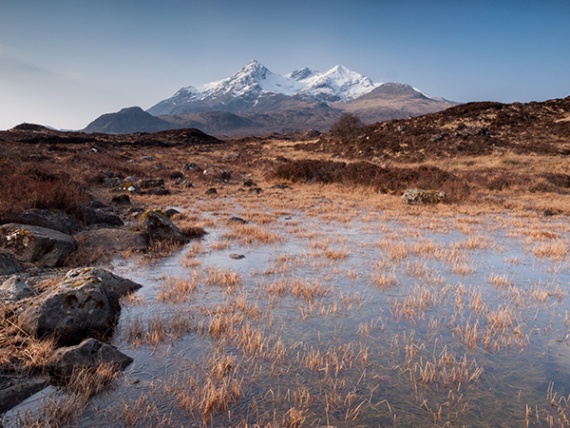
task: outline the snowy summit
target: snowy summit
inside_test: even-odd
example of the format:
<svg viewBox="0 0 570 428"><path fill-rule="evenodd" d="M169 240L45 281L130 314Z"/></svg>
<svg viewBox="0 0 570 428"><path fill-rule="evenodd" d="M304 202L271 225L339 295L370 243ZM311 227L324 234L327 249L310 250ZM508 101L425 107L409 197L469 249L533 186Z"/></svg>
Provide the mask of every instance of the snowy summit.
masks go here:
<svg viewBox="0 0 570 428"><path fill-rule="evenodd" d="M273 95L280 95L328 103L339 101L349 101L370 92L380 85L368 78L341 65L336 66L325 72L313 71L306 67L284 75L280 75L272 72L256 60L252 60L233 75L225 79L205 84L198 87L188 86L177 91L172 97L162 101L150 108L148 112L154 115L162 115L181 114L201 108L222 104L227 108L234 111L247 110L247 106L255 105L260 97L267 97Z"/></svg>

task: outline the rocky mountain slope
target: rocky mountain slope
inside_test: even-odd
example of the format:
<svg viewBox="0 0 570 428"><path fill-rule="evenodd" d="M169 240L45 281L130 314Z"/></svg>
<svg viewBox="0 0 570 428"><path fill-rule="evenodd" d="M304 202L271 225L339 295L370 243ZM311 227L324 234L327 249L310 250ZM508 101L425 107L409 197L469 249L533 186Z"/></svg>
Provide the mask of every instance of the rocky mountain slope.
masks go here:
<svg viewBox="0 0 570 428"><path fill-rule="evenodd" d="M281 75L272 72L257 61L252 60L235 74L225 79L196 87L189 86L180 89L172 96L151 107L147 112L158 117L172 128L181 127L197 127L210 134L231 136L253 134L267 134L275 132L304 131L311 128L326 132L344 112L353 112L369 123L390 119L419 115L444 109L456 104L443 99L431 97L408 85L391 83L376 83L367 77L339 65L325 72L318 72L305 68ZM119 112L102 117L91 123L84 131L92 132L128 133L141 130L126 125ZM148 119L141 119L141 126L157 126Z"/></svg>

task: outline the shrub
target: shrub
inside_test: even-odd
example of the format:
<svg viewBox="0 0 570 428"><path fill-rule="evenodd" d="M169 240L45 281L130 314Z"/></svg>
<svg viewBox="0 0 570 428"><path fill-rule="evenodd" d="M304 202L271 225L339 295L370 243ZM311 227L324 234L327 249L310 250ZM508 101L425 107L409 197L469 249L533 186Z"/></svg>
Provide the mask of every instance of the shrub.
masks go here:
<svg viewBox="0 0 570 428"><path fill-rule="evenodd" d="M365 126L359 117L353 114L345 113L334 123L331 129L331 133L332 135L341 139L349 139L356 138L364 130Z"/></svg>

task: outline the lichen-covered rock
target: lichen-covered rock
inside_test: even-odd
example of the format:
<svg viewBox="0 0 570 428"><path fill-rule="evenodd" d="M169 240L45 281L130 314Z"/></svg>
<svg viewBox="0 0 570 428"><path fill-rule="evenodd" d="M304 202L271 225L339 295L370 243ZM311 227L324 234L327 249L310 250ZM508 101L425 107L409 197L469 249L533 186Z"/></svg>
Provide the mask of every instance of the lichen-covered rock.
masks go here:
<svg viewBox="0 0 570 428"><path fill-rule="evenodd" d="M148 236L150 241L164 242L168 242L176 244L182 244L187 243L190 239L190 237L178 228L168 217L165 213L160 210L149 210L142 214L141 221L143 229Z"/></svg>
<svg viewBox="0 0 570 428"><path fill-rule="evenodd" d="M15 275L4 281L0 286L0 302L13 302L24 299L29 297L33 297L35 294L33 290L29 286L19 275Z"/></svg>
<svg viewBox="0 0 570 428"><path fill-rule="evenodd" d="M104 337L110 335L113 331L120 312L119 297L139 288L140 285L99 268L81 268L70 271L54 290L40 296L27 306L19 316L20 325L25 332L38 338L48 336L54 337L59 345L73 345L79 343L86 338L95 336Z"/></svg>
<svg viewBox="0 0 570 428"><path fill-rule="evenodd" d="M21 271L22 269L20 265L15 256L11 253L0 249L0 275L11 275Z"/></svg>
<svg viewBox="0 0 570 428"><path fill-rule="evenodd" d="M133 359L119 351L114 347L110 345L93 338L88 338L78 345L59 348L50 358L48 362L48 366L51 372L60 376L69 376L73 373L74 369L95 369L102 364L107 364L115 366L119 370L123 370L134 361Z"/></svg>
<svg viewBox="0 0 570 428"><path fill-rule="evenodd" d="M141 288L141 285L128 279L118 276L107 270L95 267L84 267L73 269L68 271L63 280L58 285L57 289L72 289L76 288L84 283L100 283L107 294L113 293L120 297L127 295Z"/></svg>
<svg viewBox="0 0 570 428"><path fill-rule="evenodd" d="M407 189L404 193L402 197L402 201L409 204L435 204L441 202L445 199L446 195L444 192L435 190L424 190L415 188L413 189Z"/></svg>
<svg viewBox="0 0 570 428"><path fill-rule="evenodd" d="M30 262L45 267L54 267L61 266L63 262L76 248L76 242L71 236L58 231L37 226L9 223L0 226L0 246L8 249L14 253L17 259L21 262Z"/></svg>

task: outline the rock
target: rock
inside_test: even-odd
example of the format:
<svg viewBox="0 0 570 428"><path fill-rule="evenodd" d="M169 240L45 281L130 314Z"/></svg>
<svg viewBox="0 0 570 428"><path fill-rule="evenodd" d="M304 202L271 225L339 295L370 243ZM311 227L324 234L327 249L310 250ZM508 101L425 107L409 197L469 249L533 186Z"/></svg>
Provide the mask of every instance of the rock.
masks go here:
<svg viewBox="0 0 570 428"><path fill-rule="evenodd" d="M146 192L147 195L164 196L169 195L171 194L170 190L163 188L150 188L152 189L148 189Z"/></svg>
<svg viewBox="0 0 570 428"><path fill-rule="evenodd" d="M92 200L89 204L89 208L96 209L100 209L109 208L104 203L98 200Z"/></svg>
<svg viewBox="0 0 570 428"><path fill-rule="evenodd" d="M402 201L411 204L433 204L441 202L445 199L446 195L444 192L435 190L424 190L415 188L413 189L407 189L404 193L402 197Z"/></svg>
<svg viewBox="0 0 570 428"><path fill-rule="evenodd" d="M183 169L185 170L192 171L201 172L203 171L196 163L192 162L184 165Z"/></svg>
<svg viewBox="0 0 570 428"><path fill-rule="evenodd" d="M247 221L239 217L231 217L227 220L227 224L230 225L243 225L248 223Z"/></svg>
<svg viewBox="0 0 570 428"><path fill-rule="evenodd" d="M258 187L252 187L250 188L249 188L248 192L251 193L259 194L264 190Z"/></svg>
<svg viewBox="0 0 570 428"><path fill-rule="evenodd" d="M40 209L34 209L36 208L27 210L16 216L14 222L18 223L38 226L59 231L66 234L70 235L81 229L79 222L74 218L65 212L60 210Z"/></svg>
<svg viewBox="0 0 570 428"><path fill-rule="evenodd" d="M216 188L215 187L211 187L206 190L205 195L217 195L218 193Z"/></svg>
<svg viewBox="0 0 570 428"><path fill-rule="evenodd" d="M230 254L229 257L235 260L240 260L245 258L245 255L239 254Z"/></svg>
<svg viewBox="0 0 570 428"><path fill-rule="evenodd" d="M180 213L181 212L177 210L172 208L170 208L165 211L165 214L170 218L175 215Z"/></svg>
<svg viewBox="0 0 570 428"><path fill-rule="evenodd" d="M98 225L103 224L113 226L123 226L124 223L120 217L114 213L103 209L94 209L86 207L82 208L82 213L85 224L89 226L94 225Z"/></svg>
<svg viewBox="0 0 570 428"><path fill-rule="evenodd" d="M128 279L118 276L107 270L95 267L84 267L70 270L65 276L63 280L58 286L58 288L65 289L74 289L82 283L101 283L106 293L113 293L120 297L125 296L141 288L141 285Z"/></svg>
<svg viewBox="0 0 570 428"><path fill-rule="evenodd" d="M50 336L55 338L59 346L74 345L89 337L97 336L106 337L112 333L120 312L119 298L141 287L140 285L126 279L118 277L107 271L97 268L82 268L69 271L63 280L53 290L41 295L25 308L19 316L19 321L22 329L31 335L38 338Z"/></svg>
<svg viewBox="0 0 570 428"><path fill-rule="evenodd" d="M15 256L11 253L0 249L0 275L10 275L21 271L22 269L20 265Z"/></svg>
<svg viewBox="0 0 570 428"><path fill-rule="evenodd" d="M149 241L169 242L173 243L182 244L187 242L190 240L189 236L180 230L168 217L165 213L159 210L149 210L142 214L141 219L143 229L149 238Z"/></svg>
<svg viewBox="0 0 570 428"><path fill-rule="evenodd" d="M243 183L243 186L246 187L253 187L257 186L255 182L254 181L250 179L246 179Z"/></svg>
<svg viewBox="0 0 570 428"><path fill-rule="evenodd" d="M115 228L101 228L78 233L74 236L78 245L78 248L83 250L87 249L95 251L118 252L133 250L134 251L145 251L147 246L147 241L146 236L140 233L128 230Z"/></svg>
<svg viewBox="0 0 570 428"><path fill-rule="evenodd" d="M93 338L87 338L78 345L60 348L52 355L48 361L48 365L50 372L59 376L69 376L73 374L74 369L96 369L99 365L104 364L112 365L118 369L123 370L133 362L133 359L119 351L114 347L110 345Z"/></svg>
<svg viewBox="0 0 570 428"><path fill-rule="evenodd" d="M125 205L130 205L131 203L129 195L125 193L120 193L118 194L113 196L111 200L111 203Z"/></svg>
<svg viewBox="0 0 570 428"><path fill-rule="evenodd" d="M164 186L164 179L160 178L151 178L149 179L143 179L137 182L138 186L142 189L149 189L153 188L162 187Z"/></svg>
<svg viewBox="0 0 570 428"><path fill-rule="evenodd" d="M64 261L76 248L76 241L70 236L58 231L37 226L10 223L0 226L0 246L7 248L13 251L19 261L35 263L44 267L57 267L62 265Z"/></svg>
<svg viewBox="0 0 570 428"><path fill-rule="evenodd" d="M6 377L0 375L0 415L14 407L32 395L42 390L49 385L49 377L45 375L29 377L25 377L21 375Z"/></svg>
<svg viewBox="0 0 570 428"><path fill-rule="evenodd" d="M34 292L27 283L23 281L21 277L16 274L5 281L0 285L0 301L3 301L7 303L13 302L27 298L35 296Z"/></svg>

